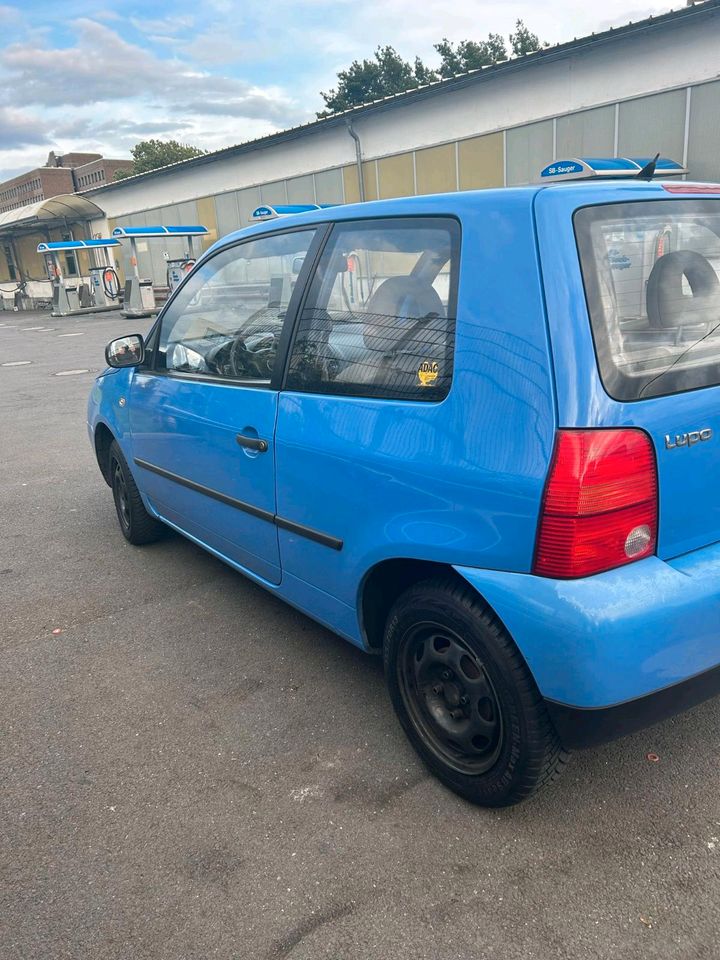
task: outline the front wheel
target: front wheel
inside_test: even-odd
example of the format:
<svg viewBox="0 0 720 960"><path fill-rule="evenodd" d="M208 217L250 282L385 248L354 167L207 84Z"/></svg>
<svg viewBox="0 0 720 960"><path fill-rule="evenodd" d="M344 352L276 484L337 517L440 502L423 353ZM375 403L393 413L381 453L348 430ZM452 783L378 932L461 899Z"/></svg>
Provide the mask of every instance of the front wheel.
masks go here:
<svg viewBox="0 0 720 960"><path fill-rule="evenodd" d="M475 593L450 579L426 581L410 588L393 605L386 628L384 652L386 678L392 703L408 738L431 771L449 788L475 804L493 807L515 804L558 776L568 761L530 673L508 632Z"/></svg>
<svg viewBox="0 0 720 960"><path fill-rule="evenodd" d="M109 458L109 472L114 501L120 528L126 539L134 545L143 545L157 540L163 534L163 525L149 514L145 508L138 489L117 441L113 441L110 447Z"/></svg>

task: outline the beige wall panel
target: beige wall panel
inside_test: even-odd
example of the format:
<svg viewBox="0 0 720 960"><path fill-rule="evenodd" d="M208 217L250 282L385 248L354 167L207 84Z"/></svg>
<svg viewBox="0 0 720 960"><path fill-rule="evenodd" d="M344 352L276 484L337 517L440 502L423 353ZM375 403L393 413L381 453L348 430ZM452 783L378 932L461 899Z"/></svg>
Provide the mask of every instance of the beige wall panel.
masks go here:
<svg viewBox="0 0 720 960"><path fill-rule="evenodd" d="M15 266L21 266L23 274L35 280L41 279L46 276L45 264L43 255L37 253L37 245L45 240L45 234L32 234L14 239L14 247L16 255L20 263ZM64 255L61 254L61 264L63 271L65 267ZM82 236L82 231L75 226L76 236Z"/></svg>
<svg viewBox="0 0 720 960"><path fill-rule="evenodd" d="M464 190L479 189L503 186L503 138L501 132L461 141L458 145L459 157L459 189Z"/></svg>
<svg viewBox="0 0 720 960"><path fill-rule="evenodd" d="M378 159L378 174L380 198L390 198L414 195L413 153L407 153Z"/></svg>
<svg viewBox="0 0 720 960"><path fill-rule="evenodd" d="M365 199L368 201L378 199L376 165L375 161L366 161L362 163L365 194Z"/></svg>
<svg viewBox="0 0 720 960"><path fill-rule="evenodd" d="M352 203L359 202L360 198L357 169L356 165L343 167L342 171L345 199L345 203Z"/></svg>
<svg viewBox="0 0 720 960"><path fill-rule="evenodd" d="M416 151L415 155L417 186L417 194L428 194L449 192L457 190L455 144L453 143Z"/></svg>
<svg viewBox="0 0 720 960"><path fill-rule="evenodd" d="M203 251L208 249L218 238L218 228L217 223L214 197L202 197L197 200L198 223L208 228L209 234L201 238L201 247Z"/></svg>
<svg viewBox="0 0 720 960"><path fill-rule="evenodd" d="M4 243L0 241L0 283L6 284L8 283L12 284L13 283L10 279L8 264L4 252ZM0 297L4 295L8 297L12 294L9 288L4 290L0 290Z"/></svg>

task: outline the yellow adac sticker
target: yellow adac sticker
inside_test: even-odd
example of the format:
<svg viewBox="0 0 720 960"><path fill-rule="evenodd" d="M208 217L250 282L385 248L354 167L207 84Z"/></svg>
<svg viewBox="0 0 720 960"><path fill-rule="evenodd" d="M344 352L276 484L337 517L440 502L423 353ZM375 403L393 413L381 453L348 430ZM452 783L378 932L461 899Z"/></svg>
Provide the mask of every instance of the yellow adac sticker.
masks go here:
<svg viewBox="0 0 720 960"><path fill-rule="evenodd" d="M425 360L420 365L418 369L418 379L421 386L426 387L434 385L437 380L439 373L439 367L437 362Z"/></svg>

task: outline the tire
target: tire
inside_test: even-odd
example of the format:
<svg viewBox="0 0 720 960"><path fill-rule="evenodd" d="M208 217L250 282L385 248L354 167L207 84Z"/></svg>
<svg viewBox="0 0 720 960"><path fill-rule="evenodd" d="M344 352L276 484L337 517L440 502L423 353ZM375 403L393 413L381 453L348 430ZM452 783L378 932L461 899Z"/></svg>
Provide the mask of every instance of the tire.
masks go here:
<svg viewBox="0 0 720 960"><path fill-rule="evenodd" d="M420 582L403 593L391 609L386 626L384 648L385 673L392 703L407 737L432 773L452 790L472 803L493 808L516 804L559 776L568 760L535 683L514 642L490 609L471 589L449 578Z"/></svg>
<svg viewBox="0 0 720 960"><path fill-rule="evenodd" d="M139 492L119 445L113 440L109 453L109 477L119 524L122 532L128 542L135 545L141 545L156 541L163 534L163 525L149 514L145 508Z"/></svg>

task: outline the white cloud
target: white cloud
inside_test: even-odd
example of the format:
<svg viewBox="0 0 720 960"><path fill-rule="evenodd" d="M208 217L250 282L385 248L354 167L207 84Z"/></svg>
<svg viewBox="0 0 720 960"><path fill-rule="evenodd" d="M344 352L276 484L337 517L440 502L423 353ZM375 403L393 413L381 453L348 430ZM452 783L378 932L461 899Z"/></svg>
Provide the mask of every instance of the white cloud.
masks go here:
<svg viewBox="0 0 720 960"><path fill-rule="evenodd" d="M0 143L4 150L10 150L29 145L44 144L49 142L46 131L46 125L39 119L6 107L0 107Z"/></svg>
<svg viewBox="0 0 720 960"><path fill-rule="evenodd" d="M27 158L30 166L44 162L47 149L90 149L121 157L144 136L171 137L212 149L250 139L311 119L323 103L318 92L335 86L337 73L354 59L371 56L377 45L392 44L406 59L419 55L431 66L438 61L432 44L447 36L450 40L483 39L490 31L508 35L519 17L542 39L554 43L666 11L671 3L644 3L631 10L619 0L605 0L600 8L585 4L565 5L559 17L556 7L519 0L457 0L449 7L446 0L391 0L359 7L355 0L245 0L242 5L226 0L205 0L201 12L187 0L176 0L173 17L159 18L162 8L149 3L147 20L134 0L126 0L127 9L122 16L106 5L77 20L63 22L60 12L27 18L16 6L0 2L0 38L0 83L4 96L0 117L0 167L15 168ZM59 46L55 31L61 22L74 38L69 45ZM88 6L71 0L64 17Z"/></svg>

